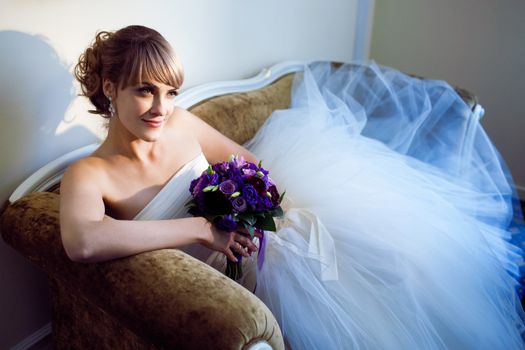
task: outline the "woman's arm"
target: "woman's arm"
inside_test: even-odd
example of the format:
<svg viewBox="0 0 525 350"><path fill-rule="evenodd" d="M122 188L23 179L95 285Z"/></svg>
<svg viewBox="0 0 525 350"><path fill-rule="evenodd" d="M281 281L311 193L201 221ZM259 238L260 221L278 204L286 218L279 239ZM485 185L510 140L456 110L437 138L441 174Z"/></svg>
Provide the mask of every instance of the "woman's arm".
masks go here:
<svg viewBox="0 0 525 350"><path fill-rule="evenodd" d="M228 160L230 154L242 156L249 162L257 163L258 161L255 155L243 147L227 137L199 118L187 110L179 109L183 119L189 130L192 130L200 145L205 156L210 163L215 163Z"/></svg>
<svg viewBox="0 0 525 350"><path fill-rule="evenodd" d="M237 233L226 233L218 230L203 218L198 217L167 220L146 221L122 220L115 220L105 215L102 192L98 184L101 180L101 176L94 167L80 161L71 166L65 173L61 183L60 216L60 223L62 242L67 254L72 260L82 262L98 262L133 255L143 252L166 248L172 248L194 243L201 243L210 248L222 252L231 260L236 261L232 249L246 256L257 248L247 237ZM248 252L241 248L248 247Z"/></svg>

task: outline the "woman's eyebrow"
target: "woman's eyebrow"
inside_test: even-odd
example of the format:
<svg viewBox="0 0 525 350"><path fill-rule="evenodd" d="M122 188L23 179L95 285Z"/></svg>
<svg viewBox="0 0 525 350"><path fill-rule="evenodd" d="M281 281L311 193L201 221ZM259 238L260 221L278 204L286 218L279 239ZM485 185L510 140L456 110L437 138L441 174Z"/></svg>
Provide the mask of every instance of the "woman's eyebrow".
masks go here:
<svg viewBox="0 0 525 350"><path fill-rule="evenodd" d="M146 85L150 87L158 88L155 84L145 81L141 82L141 85Z"/></svg>
<svg viewBox="0 0 525 350"><path fill-rule="evenodd" d="M147 81L144 81L140 83L143 87L145 86L153 89L157 91L161 90L160 89L158 86L152 83ZM178 89L176 88L172 88L167 91L169 93L173 93L178 94Z"/></svg>

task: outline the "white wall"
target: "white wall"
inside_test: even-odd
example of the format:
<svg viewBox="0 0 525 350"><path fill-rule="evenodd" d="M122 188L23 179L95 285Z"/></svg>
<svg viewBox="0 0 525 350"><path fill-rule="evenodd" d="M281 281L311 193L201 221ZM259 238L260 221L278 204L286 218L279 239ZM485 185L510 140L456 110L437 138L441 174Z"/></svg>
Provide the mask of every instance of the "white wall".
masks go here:
<svg viewBox="0 0 525 350"><path fill-rule="evenodd" d="M380 63L398 68L403 71L423 76L445 80L468 89L477 95L486 112L482 122L487 132L506 160L519 187L522 200L525 200L525 108L525 2L513 0L398 0L394 1L376 0L374 26L372 37L371 57Z"/></svg>
<svg viewBox="0 0 525 350"><path fill-rule="evenodd" d="M357 0L249 0L196 0L192 1L164 0L134 2L126 1L68 1L64 0L42 1L0 1L0 202L4 202L12 191L25 177L50 160L79 146L90 143L103 136L98 117L86 113L88 106L84 98L75 97L79 90L71 75L72 68L81 52L93 38L97 30L112 30L131 24L143 24L157 29L171 42L181 57L186 73L185 88L210 81L246 78L258 72L262 68L282 60L293 59L326 59L347 61L351 59L354 46ZM0 349L9 348L50 321L50 313L45 277L4 243L0 241Z"/></svg>

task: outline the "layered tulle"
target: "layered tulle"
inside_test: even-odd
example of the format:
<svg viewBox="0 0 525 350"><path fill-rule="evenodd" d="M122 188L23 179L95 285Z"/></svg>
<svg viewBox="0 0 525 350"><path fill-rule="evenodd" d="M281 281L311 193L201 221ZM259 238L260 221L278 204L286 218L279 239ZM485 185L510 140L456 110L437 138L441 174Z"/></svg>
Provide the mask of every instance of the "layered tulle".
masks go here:
<svg viewBox="0 0 525 350"><path fill-rule="evenodd" d="M508 227L513 217L512 202L513 190L509 175L496 150L480 125L479 118L446 83L416 79L372 63L333 68L327 64L313 64L295 79L291 109L275 112L247 147L260 158L281 190L286 190L285 215L276 234L268 233L265 262L257 277L257 294L271 309L280 323L285 337L293 349L461 349L520 349L524 347L521 336L525 330L521 305L515 292L521 251L509 243Z"/></svg>

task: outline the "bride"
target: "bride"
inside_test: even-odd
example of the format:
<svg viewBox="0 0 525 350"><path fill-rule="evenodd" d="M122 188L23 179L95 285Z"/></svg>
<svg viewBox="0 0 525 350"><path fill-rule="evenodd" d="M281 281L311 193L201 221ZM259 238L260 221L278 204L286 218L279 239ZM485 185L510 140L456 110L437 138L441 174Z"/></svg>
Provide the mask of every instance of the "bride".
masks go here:
<svg viewBox="0 0 525 350"><path fill-rule="evenodd" d="M417 80L373 63L333 68L326 64L309 65L294 83L291 109L276 111L246 147L239 146L184 109L175 107L172 101L183 81L182 68L172 48L160 34L146 27L132 26L110 33L101 31L79 60L75 73L84 93L95 106L94 112L108 118L108 136L94 153L68 167L61 184L60 224L64 248L72 261L97 262L163 248L180 248L217 268L228 259L236 261L235 254L241 254L246 265L254 261L258 245L242 232L222 232L202 218L187 216L184 204L189 198L189 183L212 163L226 160L233 153L255 163L260 158L281 190L286 189L285 216L279 220L277 233L268 232L263 268L245 272L246 280L240 281L252 290L256 282L255 292L273 312L291 349L523 349L524 315L516 292L520 251L508 241L512 212L513 187L507 170L474 115L449 86L442 82Z"/></svg>

